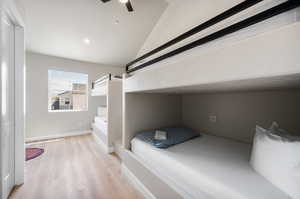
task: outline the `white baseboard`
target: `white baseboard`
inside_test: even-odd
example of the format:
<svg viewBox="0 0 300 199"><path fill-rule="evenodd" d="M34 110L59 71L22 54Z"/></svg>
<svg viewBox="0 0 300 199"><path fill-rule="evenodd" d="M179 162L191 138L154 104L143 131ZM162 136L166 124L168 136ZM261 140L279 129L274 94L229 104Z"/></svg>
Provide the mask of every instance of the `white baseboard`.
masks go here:
<svg viewBox="0 0 300 199"><path fill-rule="evenodd" d="M26 138L26 142L32 142L45 140L61 138L65 137L78 136L87 134L91 134L91 130L84 130L80 131L75 131L67 133L52 135L45 136L35 137Z"/></svg>
<svg viewBox="0 0 300 199"><path fill-rule="evenodd" d="M123 162L121 166L122 170L122 174L127 177L129 181L146 199L156 199L156 198L142 182L126 167L124 163Z"/></svg>
<svg viewBox="0 0 300 199"><path fill-rule="evenodd" d="M104 143L103 142L98 136L93 133L92 134L95 139L95 140L99 145L100 146L103 148L106 153L113 153L114 151L114 147L109 147Z"/></svg>

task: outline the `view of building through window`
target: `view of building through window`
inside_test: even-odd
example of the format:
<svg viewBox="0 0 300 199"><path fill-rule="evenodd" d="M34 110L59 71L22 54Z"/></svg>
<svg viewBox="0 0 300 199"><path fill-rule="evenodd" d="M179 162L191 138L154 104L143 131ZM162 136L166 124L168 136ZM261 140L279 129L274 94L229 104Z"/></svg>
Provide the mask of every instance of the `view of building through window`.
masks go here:
<svg viewBox="0 0 300 199"><path fill-rule="evenodd" d="M53 70L48 70L48 111L83 111L87 110L88 106L88 97L87 93L88 83L88 75L83 73L68 72Z"/></svg>

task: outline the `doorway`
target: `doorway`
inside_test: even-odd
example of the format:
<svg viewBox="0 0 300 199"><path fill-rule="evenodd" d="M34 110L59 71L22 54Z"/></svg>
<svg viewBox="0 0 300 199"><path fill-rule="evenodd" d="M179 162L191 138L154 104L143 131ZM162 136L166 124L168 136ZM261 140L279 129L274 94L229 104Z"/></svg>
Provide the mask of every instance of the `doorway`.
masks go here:
<svg viewBox="0 0 300 199"><path fill-rule="evenodd" d="M0 45L1 49L0 54L0 199L6 199L15 185L21 185L24 181L24 139L25 127L24 123L25 119L25 71L24 58L25 54L24 35L23 23L16 10L12 4L4 3L3 9L0 12Z"/></svg>
<svg viewBox="0 0 300 199"><path fill-rule="evenodd" d="M1 49L2 49L1 72L1 130L2 166L2 198L7 198L10 192L14 186L15 170L15 141L14 143L15 137L15 84L14 86L15 78L15 65L14 61L15 57L15 32L13 24L7 16L3 16L1 20L2 32L2 44Z"/></svg>

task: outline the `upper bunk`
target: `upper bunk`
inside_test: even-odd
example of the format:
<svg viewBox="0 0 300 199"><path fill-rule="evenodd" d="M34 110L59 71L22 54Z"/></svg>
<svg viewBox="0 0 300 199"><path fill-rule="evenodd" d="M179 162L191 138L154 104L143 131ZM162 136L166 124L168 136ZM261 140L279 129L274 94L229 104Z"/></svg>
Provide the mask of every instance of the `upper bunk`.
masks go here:
<svg viewBox="0 0 300 199"><path fill-rule="evenodd" d="M103 76L100 78L92 82L92 85L91 96L107 96L110 84L108 83L113 82L120 82L121 84L122 78L119 76L115 76L111 74L106 74L108 75Z"/></svg>
<svg viewBox="0 0 300 199"><path fill-rule="evenodd" d="M97 139L102 146L104 146L105 151L110 153L114 151L113 144L117 141L121 139L122 135L122 78L119 76L115 76L111 74L106 74L108 75L103 76L92 83L92 87L91 96L101 96L105 98L105 105L98 107L97 113L92 124L93 130L93 135L95 135Z"/></svg>
<svg viewBox="0 0 300 199"><path fill-rule="evenodd" d="M127 74L124 79L123 86L125 92L191 92L260 89L298 87L300 84L300 58L299 54L300 50L300 42L298 36L300 33L299 11L300 1L289 0L287 1L273 1L274 5L268 4L258 5L263 1L245 1L174 39L127 64ZM181 45L175 49L169 49L175 44L178 46L182 41L190 38L191 36L195 37L189 43ZM237 22L237 17L242 19ZM230 21L233 15L235 19Z"/></svg>

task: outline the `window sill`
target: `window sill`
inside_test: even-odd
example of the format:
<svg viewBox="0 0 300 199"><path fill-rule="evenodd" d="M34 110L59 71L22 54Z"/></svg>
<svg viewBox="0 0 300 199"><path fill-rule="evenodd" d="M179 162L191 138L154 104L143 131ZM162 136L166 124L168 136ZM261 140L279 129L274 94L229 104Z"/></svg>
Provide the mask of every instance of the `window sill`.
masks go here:
<svg viewBox="0 0 300 199"><path fill-rule="evenodd" d="M57 113L72 112L86 112L89 110L48 110L49 113Z"/></svg>

